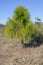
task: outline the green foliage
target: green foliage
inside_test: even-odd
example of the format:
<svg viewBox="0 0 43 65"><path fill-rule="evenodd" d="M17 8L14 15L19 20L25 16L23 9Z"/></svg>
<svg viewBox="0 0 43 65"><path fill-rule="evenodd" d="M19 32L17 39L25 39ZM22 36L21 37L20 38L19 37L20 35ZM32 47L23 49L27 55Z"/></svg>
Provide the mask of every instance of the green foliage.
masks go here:
<svg viewBox="0 0 43 65"><path fill-rule="evenodd" d="M22 38L23 36L23 34L22 34L25 27L26 27L27 23L29 23L30 19L30 15L28 11L25 7L21 6L20 6L16 8L14 12L14 17L13 15L12 20L10 19L7 21L6 26L6 30L5 31L7 35L12 37L15 36L18 38ZM22 33L21 34L21 32L22 32Z"/></svg>
<svg viewBox="0 0 43 65"><path fill-rule="evenodd" d="M15 28L14 30L15 26L14 22L10 19L9 18L6 24L5 33L7 36L8 36L13 38L15 35Z"/></svg>
<svg viewBox="0 0 43 65"><path fill-rule="evenodd" d="M43 31L43 26L40 27L39 23L37 26L37 24L33 24L30 19L30 14L26 8L22 6L20 6L16 8L14 12L14 14L12 18L13 19L10 19L7 21L5 31L6 35L12 38L14 38L14 37L18 39L20 39L27 43L28 42L34 39L35 39L35 37L39 35L39 33ZM36 19L39 21L40 21L40 19ZM39 30L39 28L40 28L40 29Z"/></svg>
<svg viewBox="0 0 43 65"><path fill-rule="evenodd" d="M25 26L27 23L28 22L30 21L30 14L26 8L22 6L20 6L16 8L14 12L13 21L17 22L18 21L21 25Z"/></svg>
<svg viewBox="0 0 43 65"><path fill-rule="evenodd" d="M36 35L36 32L34 24L31 22L29 22L24 30L24 38L23 38L25 42L28 42L34 39Z"/></svg>

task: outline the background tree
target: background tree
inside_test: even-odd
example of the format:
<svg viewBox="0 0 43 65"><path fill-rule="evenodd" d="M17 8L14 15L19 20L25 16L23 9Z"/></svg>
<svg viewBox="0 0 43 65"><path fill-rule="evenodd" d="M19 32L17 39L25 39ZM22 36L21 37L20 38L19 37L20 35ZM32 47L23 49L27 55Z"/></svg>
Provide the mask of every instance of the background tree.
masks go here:
<svg viewBox="0 0 43 65"><path fill-rule="evenodd" d="M41 19L37 17L35 19L35 25L39 32L40 34L41 32Z"/></svg>
<svg viewBox="0 0 43 65"><path fill-rule="evenodd" d="M38 35L40 40L38 41L43 41L43 26L40 18L36 17L35 25L37 29Z"/></svg>
<svg viewBox="0 0 43 65"><path fill-rule="evenodd" d="M35 25L36 23L39 27L41 23L41 19L37 17L35 17Z"/></svg>

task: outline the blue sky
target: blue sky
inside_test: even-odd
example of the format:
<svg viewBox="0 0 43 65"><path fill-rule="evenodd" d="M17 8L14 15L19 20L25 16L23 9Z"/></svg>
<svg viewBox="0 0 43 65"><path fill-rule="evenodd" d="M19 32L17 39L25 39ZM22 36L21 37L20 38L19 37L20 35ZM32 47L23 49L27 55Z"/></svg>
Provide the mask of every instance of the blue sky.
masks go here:
<svg viewBox="0 0 43 65"><path fill-rule="evenodd" d="M34 18L37 17L41 18L43 22L43 0L0 0L0 23L1 23L5 24L8 18L8 17L12 17L13 15L13 13L16 7L20 5L22 5L29 9L31 16L32 21L34 21Z"/></svg>

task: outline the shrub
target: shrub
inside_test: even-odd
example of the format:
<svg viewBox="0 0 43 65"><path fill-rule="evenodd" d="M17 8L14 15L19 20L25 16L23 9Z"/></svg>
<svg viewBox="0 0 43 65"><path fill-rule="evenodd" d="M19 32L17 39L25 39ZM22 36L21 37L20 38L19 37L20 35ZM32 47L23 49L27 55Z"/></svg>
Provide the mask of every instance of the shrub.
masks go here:
<svg viewBox="0 0 43 65"><path fill-rule="evenodd" d="M20 7L16 8L14 12L14 17L13 15L12 19L10 19L7 21L5 31L6 35L12 38L14 38L15 36L15 38L23 40L24 44L26 41L26 43L34 39L37 35L37 31L34 25L31 21L30 18L30 14L27 9L22 6L18 6Z"/></svg>

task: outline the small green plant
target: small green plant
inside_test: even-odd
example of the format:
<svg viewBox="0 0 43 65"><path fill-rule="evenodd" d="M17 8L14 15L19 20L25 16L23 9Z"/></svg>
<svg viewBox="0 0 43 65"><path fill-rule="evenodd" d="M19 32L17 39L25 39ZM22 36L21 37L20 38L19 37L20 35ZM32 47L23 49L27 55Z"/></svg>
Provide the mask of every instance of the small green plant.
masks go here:
<svg viewBox="0 0 43 65"><path fill-rule="evenodd" d="M22 6L20 6L15 9L14 14L12 18L13 19L9 19L6 24L5 33L5 34L11 38L16 38L22 40L24 41L22 42L26 42L26 43L30 41L35 39L35 37L37 37L39 35L40 31L42 28L42 26L40 30L39 31L39 26L36 27L35 24L32 23L30 18L30 14L26 8ZM38 20L39 20L39 19L38 18Z"/></svg>

